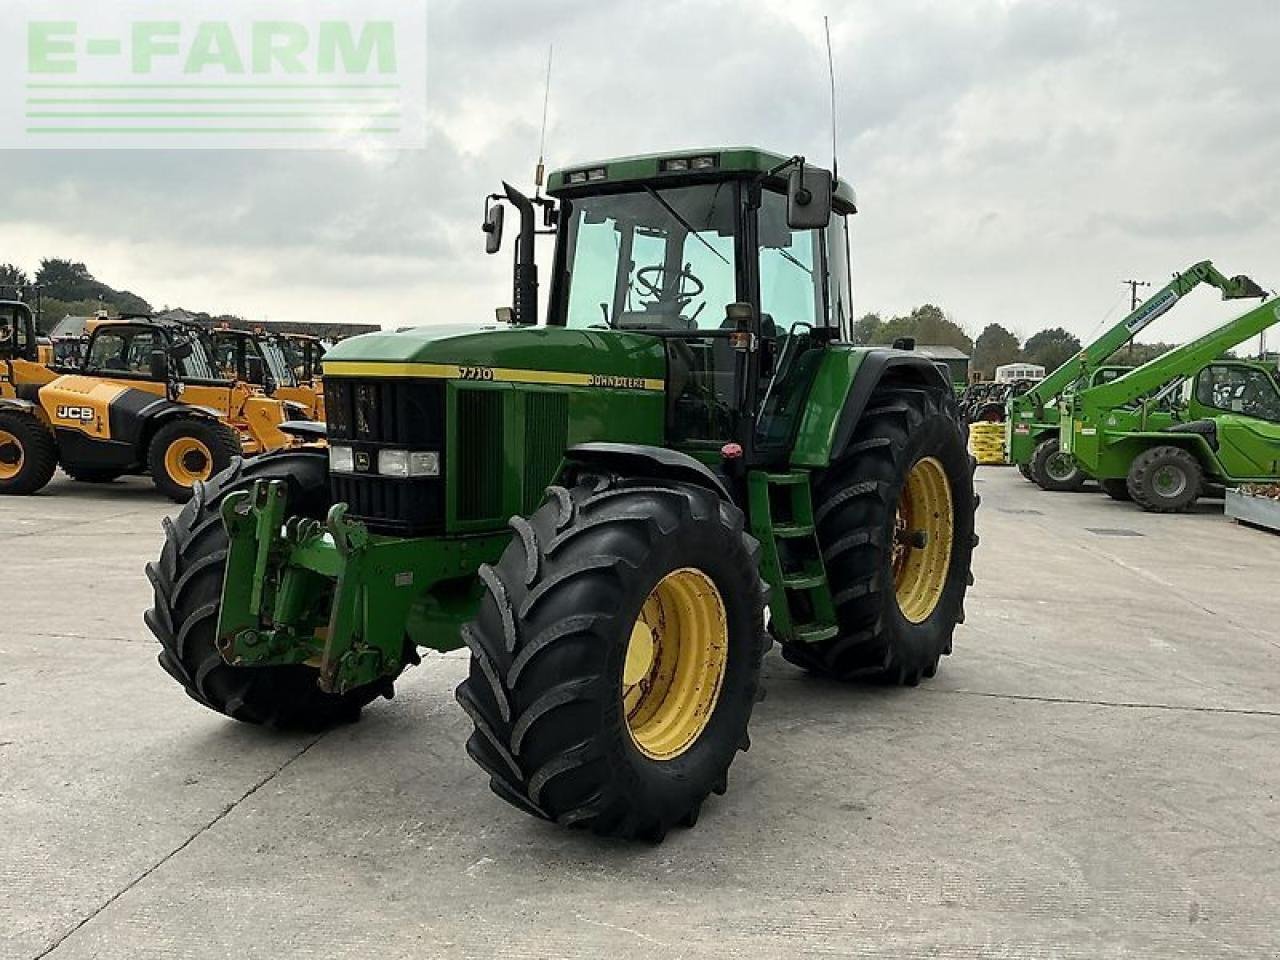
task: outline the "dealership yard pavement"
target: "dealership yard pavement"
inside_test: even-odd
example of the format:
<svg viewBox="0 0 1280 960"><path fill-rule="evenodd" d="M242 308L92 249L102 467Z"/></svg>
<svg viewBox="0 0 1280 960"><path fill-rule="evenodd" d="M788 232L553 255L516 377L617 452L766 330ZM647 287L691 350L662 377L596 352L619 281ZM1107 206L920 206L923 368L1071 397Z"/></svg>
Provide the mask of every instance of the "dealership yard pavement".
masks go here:
<svg viewBox="0 0 1280 960"><path fill-rule="evenodd" d="M40 497L0 501L0 958L31 958L566 957L1273 957L1280 953L1280 538L1232 525L1214 503L1187 517L1149 516L1097 493L1045 495L1007 469L983 468L977 579L952 659L920 690L846 688L808 678L771 653L750 752L735 762L728 795L709 803L696 830L674 832L661 847L608 844L532 821L494 798L462 748L471 724L452 699L466 656L431 656L404 677L396 701L375 703L360 723L317 737L279 736L232 723L197 706L155 665L155 647L141 620L150 594L141 566L157 552L165 505L142 480L95 488L57 481Z"/></svg>

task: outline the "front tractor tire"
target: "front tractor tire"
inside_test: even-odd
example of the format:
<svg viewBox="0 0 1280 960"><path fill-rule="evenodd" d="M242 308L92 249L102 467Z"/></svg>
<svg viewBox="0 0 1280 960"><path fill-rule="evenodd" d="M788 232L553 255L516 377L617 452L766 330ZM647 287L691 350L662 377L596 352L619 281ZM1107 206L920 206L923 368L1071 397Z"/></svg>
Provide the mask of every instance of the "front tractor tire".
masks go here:
<svg viewBox="0 0 1280 960"><path fill-rule="evenodd" d="M150 443L148 460L152 477L157 489L177 503L185 503L191 498L196 483L206 481L227 469L235 458L241 456L242 448L239 436L232 428L218 421L183 417L163 425L156 432Z"/></svg>
<svg viewBox="0 0 1280 960"><path fill-rule="evenodd" d="M1043 441L1035 448L1031 468L1033 480L1044 490L1054 492L1075 492L1082 489L1088 477L1070 455L1061 450L1059 439L1055 437Z"/></svg>
<svg viewBox="0 0 1280 960"><path fill-rule="evenodd" d="M955 625L964 621L964 597L970 584L976 500L972 479L975 465L954 412L935 395L918 389L881 390L873 397L847 451L815 480L814 502L817 533L836 610L839 632L835 638L814 643L784 643L784 658L814 673L840 680L866 679L913 686L935 674L941 657L951 653Z"/></svg>
<svg viewBox="0 0 1280 960"><path fill-rule="evenodd" d="M231 492L248 489L256 480L283 480L287 484L289 514L322 521L330 505L327 455L324 450L300 449L269 454L246 461L235 459L231 468L207 482L172 522L164 520L165 541L159 560L146 566L154 591L154 607L145 613L145 622L162 646L158 662L194 701L242 722L284 729L319 730L356 719L363 707L390 687L363 687L341 696L324 692L317 686L318 670L304 665L235 667L227 664L216 646L216 629L229 541L220 514L220 504Z"/></svg>
<svg viewBox="0 0 1280 960"><path fill-rule="evenodd" d="M1167 445L1154 447L1144 451L1133 460L1127 479L1127 487L1132 500L1146 512L1175 513L1188 510L1200 495L1203 484L1203 473L1200 463L1191 452L1181 447Z"/></svg>
<svg viewBox="0 0 1280 960"><path fill-rule="evenodd" d="M29 414L12 410L0 411L0 495L30 495L44 488L52 478L58 463L58 448L50 431L39 421Z"/></svg>
<svg viewBox="0 0 1280 960"><path fill-rule="evenodd" d="M457 699L476 725L466 747L499 797L530 814L602 835L659 842L673 825L692 826L708 794L725 792L729 767L737 751L749 747L747 726L757 695L761 660L769 642L762 622L767 591L758 572L759 545L745 532L743 513L710 489L659 480L590 477L572 488L552 487L544 504L529 517L512 519L515 536L497 565L480 569L486 593L476 619L462 630L472 655L469 676L457 689Z"/></svg>

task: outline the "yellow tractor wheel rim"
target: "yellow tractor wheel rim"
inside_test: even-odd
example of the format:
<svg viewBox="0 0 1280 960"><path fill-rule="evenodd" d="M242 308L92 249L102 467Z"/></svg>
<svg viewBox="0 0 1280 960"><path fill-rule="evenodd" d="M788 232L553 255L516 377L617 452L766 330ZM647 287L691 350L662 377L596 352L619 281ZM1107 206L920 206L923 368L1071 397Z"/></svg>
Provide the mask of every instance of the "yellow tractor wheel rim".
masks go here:
<svg viewBox="0 0 1280 960"><path fill-rule="evenodd" d="M8 431L0 430L0 480L10 480L18 476L24 466L25 458L25 450L19 438Z"/></svg>
<svg viewBox="0 0 1280 960"><path fill-rule="evenodd" d="M213 459L209 448L201 441L193 437L178 437L166 450L164 459L166 473L174 482L182 486L192 486L195 482L208 480L213 473Z"/></svg>
<svg viewBox="0 0 1280 960"><path fill-rule="evenodd" d="M930 617L937 607L948 581L954 537L954 511L950 484L942 465L935 457L917 461L910 471L900 497L896 519L892 563L897 603L904 617L912 623L922 623Z"/></svg>
<svg viewBox="0 0 1280 960"><path fill-rule="evenodd" d="M729 642L726 608L721 594L709 577L694 568L683 568L666 575L651 592L631 630L622 677L622 696L628 730L639 751L652 760L672 760L689 750L705 730L716 707L726 672Z"/></svg>

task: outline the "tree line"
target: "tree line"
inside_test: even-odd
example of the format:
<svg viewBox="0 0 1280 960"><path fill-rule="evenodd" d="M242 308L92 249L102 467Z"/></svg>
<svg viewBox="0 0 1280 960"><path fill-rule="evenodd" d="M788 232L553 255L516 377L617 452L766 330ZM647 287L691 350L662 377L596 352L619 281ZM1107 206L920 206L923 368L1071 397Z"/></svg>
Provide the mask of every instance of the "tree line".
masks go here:
<svg viewBox="0 0 1280 960"><path fill-rule="evenodd" d="M1054 370L1082 348L1078 337L1061 327L1045 328L1022 341L1015 333L998 323L987 324L975 340L937 305L925 304L904 315L885 319L880 313L868 313L856 321L854 329L855 343L872 345L888 345L903 337L913 337L919 344L955 347L969 355L971 371L987 379L992 378L997 367L1007 364L1023 362L1043 366L1047 372ZM1111 359L1114 364L1141 365L1173 348L1176 344L1154 343L1150 344L1130 344L1120 349Z"/></svg>

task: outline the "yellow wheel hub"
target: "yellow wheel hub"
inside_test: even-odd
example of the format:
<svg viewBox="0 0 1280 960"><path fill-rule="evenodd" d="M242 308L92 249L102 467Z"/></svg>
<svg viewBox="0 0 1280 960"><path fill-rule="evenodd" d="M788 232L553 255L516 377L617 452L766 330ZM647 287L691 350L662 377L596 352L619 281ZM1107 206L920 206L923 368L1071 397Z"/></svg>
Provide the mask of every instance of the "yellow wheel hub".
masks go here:
<svg viewBox="0 0 1280 960"><path fill-rule="evenodd" d="M23 467L25 459L25 451L19 439L8 431L0 430L0 480L9 480L17 477Z"/></svg>
<svg viewBox="0 0 1280 960"><path fill-rule="evenodd" d="M703 733L716 707L727 667L729 638L725 603L715 584L702 571L684 567L665 576L648 596L631 631L622 676L622 696L628 729L635 744L644 755L655 760L671 760L685 753Z"/></svg>
<svg viewBox="0 0 1280 960"><path fill-rule="evenodd" d="M940 600L948 579L954 536L954 512L950 484L941 463L935 457L919 460L910 470L900 498L896 519L892 561L896 598L903 616L912 623L922 623L932 615Z"/></svg>
<svg viewBox="0 0 1280 960"><path fill-rule="evenodd" d="M213 457L207 446L196 437L178 437L165 451L165 467L167 475L175 482L183 486L192 486L195 482L209 480L213 470Z"/></svg>

